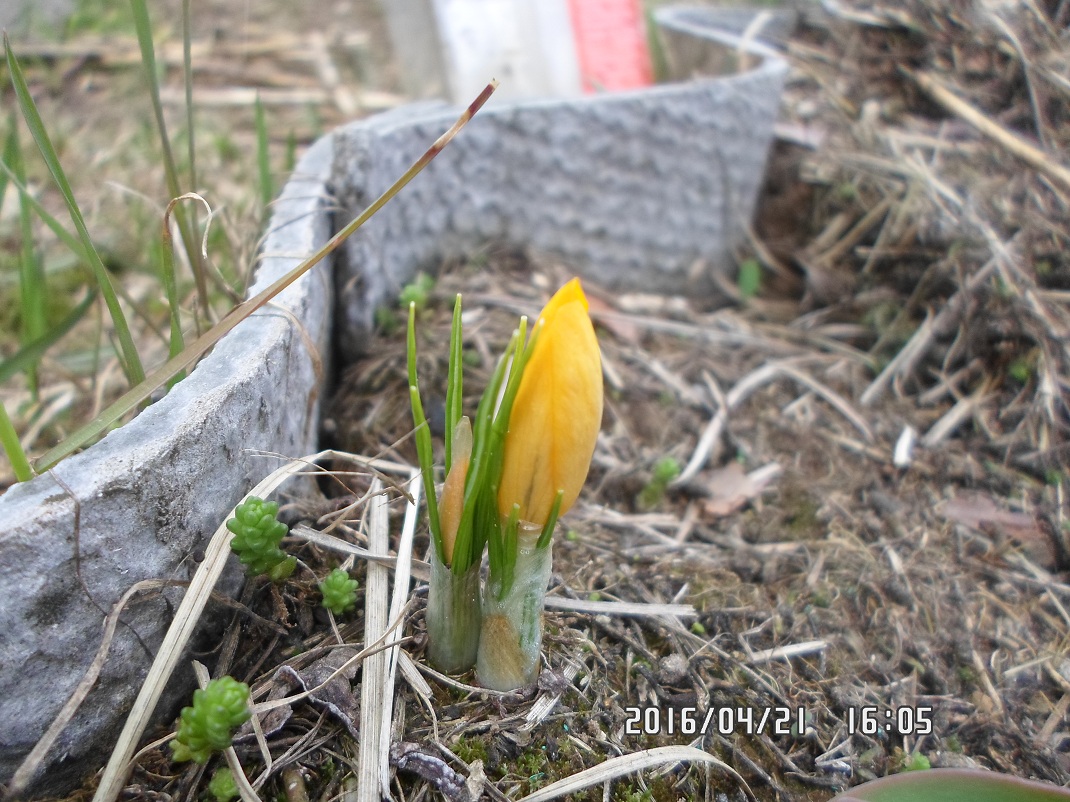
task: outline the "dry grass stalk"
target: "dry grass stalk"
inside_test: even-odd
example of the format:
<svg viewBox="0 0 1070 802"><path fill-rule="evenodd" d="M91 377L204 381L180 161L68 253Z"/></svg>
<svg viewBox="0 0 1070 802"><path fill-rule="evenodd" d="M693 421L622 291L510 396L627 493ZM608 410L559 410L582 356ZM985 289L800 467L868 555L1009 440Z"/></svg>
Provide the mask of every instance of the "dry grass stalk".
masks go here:
<svg viewBox="0 0 1070 802"><path fill-rule="evenodd" d="M361 734L358 764L358 802L379 802L383 795L389 794L389 718L392 711L393 695L387 687L389 654L384 651L370 657L364 662L361 686ZM387 568L370 562L367 572L365 599L365 643L375 642L384 635L387 627L389 581ZM372 554L386 555L389 548L389 526L385 498L378 492L383 488L376 478L372 486L374 495L368 508L367 527L369 550Z"/></svg>
<svg viewBox="0 0 1070 802"><path fill-rule="evenodd" d="M519 802L549 802L554 799L563 798L589 787L600 784L652 767L685 763L707 764L724 772L737 781L752 800L754 794L743 779L736 771L719 759L707 752L690 746L666 746L611 758L600 764L558 781L534 793L522 798Z"/></svg>
<svg viewBox="0 0 1070 802"><path fill-rule="evenodd" d="M749 653L748 662L755 665L778 660L788 660L821 652L829 648L829 642L822 640L815 640Z"/></svg>
<svg viewBox="0 0 1070 802"><path fill-rule="evenodd" d="M935 100L949 110L969 123L1018 158L1060 183L1065 190L1070 190L1070 170L1055 161L1048 155L1025 140L992 120L980 111L958 97L939 82L934 76L921 72L914 72L902 67L903 73L912 79Z"/></svg>

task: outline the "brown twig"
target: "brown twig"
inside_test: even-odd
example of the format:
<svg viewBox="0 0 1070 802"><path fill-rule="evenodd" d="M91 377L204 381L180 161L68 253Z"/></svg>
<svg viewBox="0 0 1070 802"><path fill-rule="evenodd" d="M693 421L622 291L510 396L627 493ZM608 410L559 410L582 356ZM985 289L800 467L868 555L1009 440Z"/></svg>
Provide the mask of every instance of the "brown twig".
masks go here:
<svg viewBox="0 0 1070 802"><path fill-rule="evenodd" d="M1050 156L1015 133L1005 128L989 118L982 112L960 98L927 73L911 71L905 67L899 67L900 71L912 80L936 102L980 131L1012 154L1059 183L1066 189L1070 191L1070 170L1053 160Z"/></svg>

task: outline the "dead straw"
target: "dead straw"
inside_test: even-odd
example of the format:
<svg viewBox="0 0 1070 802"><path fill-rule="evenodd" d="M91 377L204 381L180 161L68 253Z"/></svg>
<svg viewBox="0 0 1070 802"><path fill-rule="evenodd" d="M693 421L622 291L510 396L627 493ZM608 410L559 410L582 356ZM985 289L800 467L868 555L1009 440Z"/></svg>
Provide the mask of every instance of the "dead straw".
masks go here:
<svg viewBox="0 0 1070 802"><path fill-rule="evenodd" d="M522 798L519 802L549 802L554 799L563 798L589 787L656 766L674 765L681 763L694 763L710 765L721 770L737 781L751 799L755 799L754 794L740 775L730 766L706 751L690 746L665 746L610 758L602 763L557 781L534 793Z"/></svg>
<svg viewBox="0 0 1070 802"><path fill-rule="evenodd" d="M901 66L900 71L915 82L934 100L990 138L1010 153L1059 183L1066 189L1070 191L1070 170L1065 167L1015 133L1011 132L953 93L934 77L926 73L913 71Z"/></svg>

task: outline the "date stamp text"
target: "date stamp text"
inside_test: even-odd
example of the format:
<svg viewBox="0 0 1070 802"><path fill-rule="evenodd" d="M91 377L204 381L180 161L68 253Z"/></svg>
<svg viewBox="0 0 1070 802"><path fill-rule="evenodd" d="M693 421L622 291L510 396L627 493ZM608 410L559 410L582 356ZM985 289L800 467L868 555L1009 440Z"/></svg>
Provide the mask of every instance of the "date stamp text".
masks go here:
<svg viewBox="0 0 1070 802"><path fill-rule="evenodd" d="M626 716L625 735L703 735L714 733L725 736L732 735L798 735L805 732L807 715L805 707L774 707L758 708L725 706L702 709L696 707L662 708L654 706L640 707L624 707Z"/></svg>

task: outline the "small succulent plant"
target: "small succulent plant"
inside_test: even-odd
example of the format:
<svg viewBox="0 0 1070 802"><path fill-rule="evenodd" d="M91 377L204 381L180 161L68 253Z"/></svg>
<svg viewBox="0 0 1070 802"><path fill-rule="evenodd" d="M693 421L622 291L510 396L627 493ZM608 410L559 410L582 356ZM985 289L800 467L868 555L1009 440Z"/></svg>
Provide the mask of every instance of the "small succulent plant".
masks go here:
<svg viewBox="0 0 1070 802"><path fill-rule="evenodd" d="M193 706L187 706L181 711L178 732L170 743L175 762L192 761L203 765L215 751L220 751L230 746L233 730L249 719L251 715L249 686L225 675L208 683L206 687L193 692Z"/></svg>
<svg viewBox="0 0 1070 802"><path fill-rule="evenodd" d="M226 527L235 534L230 547L252 574L267 574L275 583L284 580L292 573L296 565L296 558L288 556L279 548L279 544L289 531L285 524L277 520L278 506L277 502L266 502L256 497L250 497L235 509L235 515L226 522Z"/></svg>
<svg viewBox="0 0 1070 802"><path fill-rule="evenodd" d="M322 606L328 609L336 616L343 614L356 605L356 590L359 583L355 580L350 578L348 572L340 568L336 568L318 585L322 596Z"/></svg>

